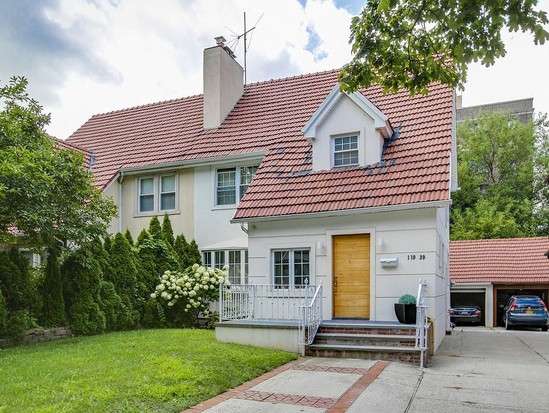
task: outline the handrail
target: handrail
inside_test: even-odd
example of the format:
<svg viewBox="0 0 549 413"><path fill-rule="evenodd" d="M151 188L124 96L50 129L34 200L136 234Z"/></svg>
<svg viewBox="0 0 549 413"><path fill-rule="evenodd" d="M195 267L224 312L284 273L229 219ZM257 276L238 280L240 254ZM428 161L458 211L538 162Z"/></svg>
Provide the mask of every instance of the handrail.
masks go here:
<svg viewBox="0 0 549 413"><path fill-rule="evenodd" d="M310 301L310 303L300 306L300 312L302 316L299 325L300 346L302 347L302 353L304 354L306 345L310 345L313 341L323 317L322 316L322 285L318 285L314 294Z"/></svg>
<svg viewBox="0 0 549 413"><path fill-rule="evenodd" d="M425 353L428 348L428 335L429 325L427 317L427 309L428 307L425 303L425 298L427 286L426 280L420 279L418 288L418 292L416 302L416 342L415 347L420 349L420 368L424 368L425 360Z"/></svg>

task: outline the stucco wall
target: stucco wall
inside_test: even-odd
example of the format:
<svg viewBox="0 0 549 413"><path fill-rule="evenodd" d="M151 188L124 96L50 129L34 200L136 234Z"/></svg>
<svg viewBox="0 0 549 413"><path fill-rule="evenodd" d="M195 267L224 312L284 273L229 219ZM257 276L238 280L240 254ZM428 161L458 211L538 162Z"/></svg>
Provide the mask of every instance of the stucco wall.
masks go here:
<svg viewBox="0 0 549 413"><path fill-rule="evenodd" d="M357 134L359 142L359 164L364 166L381 161L380 160L383 141L379 132L375 130L374 120L346 96L342 96L335 107L330 112L317 128L316 133L315 140L313 144L313 170L328 170L332 168L332 154L333 150L332 136Z"/></svg>
<svg viewBox="0 0 549 413"><path fill-rule="evenodd" d="M427 297L426 302L429 307L429 317L435 321L435 344L437 348L445 334L446 326L447 302L446 291L448 284L439 261L440 254L447 254L447 248L441 252L440 248L441 214L434 208L333 217L327 217L320 219L298 219L255 223L249 227L249 263L250 281L256 284L271 283L271 250L278 248L310 248L312 257L311 282L316 284L322 283L324 291L324 318L328 319L332 318L332 252L331 239L332 235L359 233L369 233L371 238L370 247L371 264L370 279L371 320L396 321L393 305L401 294L410 293L416 296L420 279L427 280ZM383 268L379 260L384 257L398 258L398 266L394 268Z"/></svg>
<svg viewBox="0 0 549 413"><path fill-rule="evenodd" d="M135 239L143 228L148 228L152 216L157 215L161 221L165 212L160 212L141 214L138 213L138 209L137 188L139 177L159 176L176 172L177 178L177 189L176 210L168 212L172 225L175 234L183 233L189 240L194 238L194 174L191 168L174 171L164 171L161 173L147 173L140 175L126 175L123 180L122 187L122 202L119 204L119 183L115 182L102 193L106 196L111 196L118 207L119 205L119 216L114 219L109 230L112 233L125 232L128 228Z"/></svg>

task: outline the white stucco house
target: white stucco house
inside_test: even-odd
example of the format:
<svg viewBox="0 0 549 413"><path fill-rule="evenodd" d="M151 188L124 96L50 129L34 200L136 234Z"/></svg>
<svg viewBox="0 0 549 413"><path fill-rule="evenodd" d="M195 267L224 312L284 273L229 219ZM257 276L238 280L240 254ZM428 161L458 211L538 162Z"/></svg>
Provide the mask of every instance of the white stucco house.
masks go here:
<svg viewBox="0 0 549 413"><path fill-rule="evenodd" d="M117 203L119 215L112 223L111 232L130 230L134 235L147 226L152 215L169 213L175 232L197 241L207 266L229 265L232 284L267 284L281 289L303 284L322 285L322 317L327 320L345 318L385 321L396 321L393 305L401 294L417 292L419 279L426 280L428 313L433 322L435 347L443 340L448 323L449 291L448 262L450 193L456 186L455 137L455 96L453 90L435 83L427 96L410 97L407 92L385 95L377 86L350 94L340 93L336 70L243 85L243 70L222 44L204 50L204 94L92 116L67 142L91 152L97 184Z"/></svg>

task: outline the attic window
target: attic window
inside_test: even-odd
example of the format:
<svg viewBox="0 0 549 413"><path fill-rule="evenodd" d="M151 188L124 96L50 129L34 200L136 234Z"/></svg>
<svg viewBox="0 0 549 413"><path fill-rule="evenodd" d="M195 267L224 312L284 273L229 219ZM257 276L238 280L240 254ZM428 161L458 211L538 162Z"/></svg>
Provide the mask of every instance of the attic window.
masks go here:
<svg viewBox="0 0 549 413"><path fill-rule="evenodd" d="M358 165L359 161L358 156L358 138L357 134L352 136L338 137L333 138L334 145L333 156L333 163L334 167L340 167L347 166Z"/></svg>

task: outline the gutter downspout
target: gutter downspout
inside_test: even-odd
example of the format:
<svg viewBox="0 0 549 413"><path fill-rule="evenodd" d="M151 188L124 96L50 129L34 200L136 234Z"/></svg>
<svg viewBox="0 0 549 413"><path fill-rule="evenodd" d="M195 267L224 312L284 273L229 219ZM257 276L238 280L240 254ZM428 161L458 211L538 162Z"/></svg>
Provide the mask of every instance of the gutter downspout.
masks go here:
<svg viewBox="0 0 549 413"><path fill-rule="evenodd" d="M122 233L122 184L124 180L124 172L121 170L119 174L118 183L118 232Z"/></svg>

